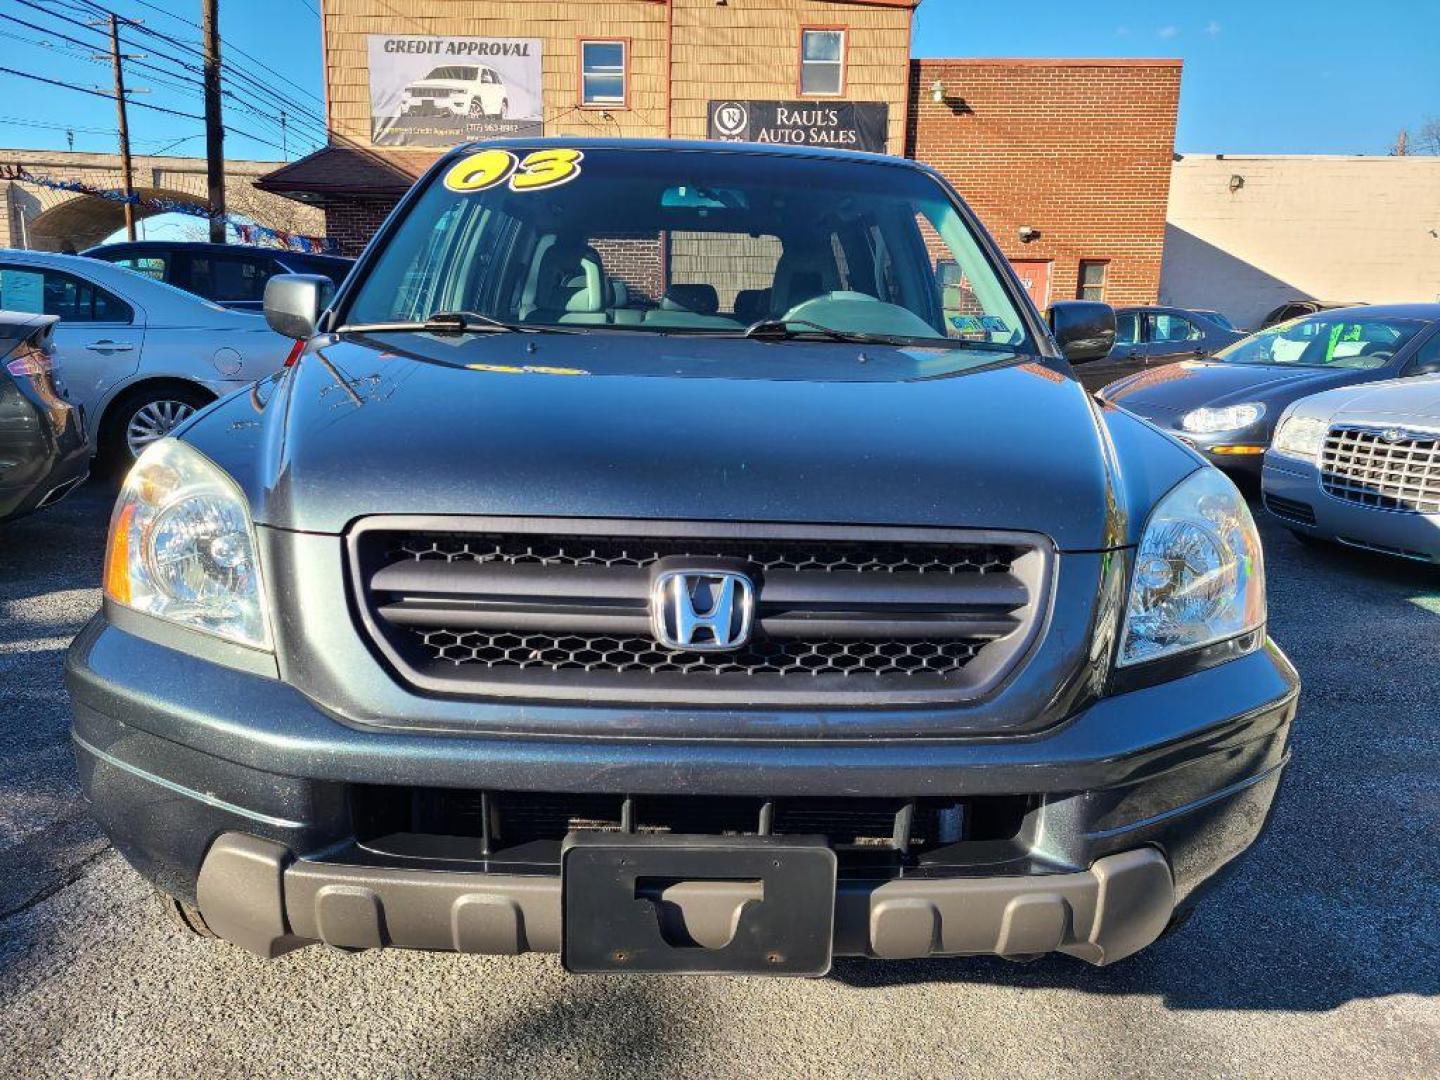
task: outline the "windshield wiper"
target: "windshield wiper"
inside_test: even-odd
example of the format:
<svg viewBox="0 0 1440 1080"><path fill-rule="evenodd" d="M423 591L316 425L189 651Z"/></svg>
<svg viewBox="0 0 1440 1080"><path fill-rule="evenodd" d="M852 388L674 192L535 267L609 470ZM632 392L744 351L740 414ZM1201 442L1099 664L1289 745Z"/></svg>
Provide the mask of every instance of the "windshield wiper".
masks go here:
<svg viewBox="0 0 1440 1080"><path fill-rule="evenodd" d="M953 349L967 348L976 350L1012 353L1016 351L1014 346L997 343L938 337L933 338L914 335L890 335L856 331L846 331L801 319L770 319L760 321L752 325L743 333L742 337L773 341L792 340L805 337L819 337L840 342L885 345L901 345Z"/></svg>
<svg viewBox="0 0 1440 1080"><path fill-rule="evenodd" d="M524 324L510 322L479 313L467 311L438 311L421 321L402 321L343 325L335 332L396 332L467 333L497 333L501 332L574 334L586 331L568 327Z"/></svg>
<svg viewBox="0 0 1440 1080"><path fill-rule="evenodd" d="M806 336L820 336L834 341L873 344L891 344L900 339L888 336L856 331L843 331L804 319L771 319L757 321L745 330L743 337L764 340L790 340Z"/></svg>

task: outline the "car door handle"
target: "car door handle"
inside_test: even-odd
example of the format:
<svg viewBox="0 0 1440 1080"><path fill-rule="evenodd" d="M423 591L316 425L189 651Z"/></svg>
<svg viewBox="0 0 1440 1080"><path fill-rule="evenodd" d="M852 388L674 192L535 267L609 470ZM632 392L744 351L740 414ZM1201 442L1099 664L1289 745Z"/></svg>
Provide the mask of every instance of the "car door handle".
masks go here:
<svg viewBox="0 0 1440 1080"><path fill-rule="evenodd" d="M84 346L87 350L101 352L124 352L133 351L134 346L128 343L118 342L107 339L102 339Z"/></svg>

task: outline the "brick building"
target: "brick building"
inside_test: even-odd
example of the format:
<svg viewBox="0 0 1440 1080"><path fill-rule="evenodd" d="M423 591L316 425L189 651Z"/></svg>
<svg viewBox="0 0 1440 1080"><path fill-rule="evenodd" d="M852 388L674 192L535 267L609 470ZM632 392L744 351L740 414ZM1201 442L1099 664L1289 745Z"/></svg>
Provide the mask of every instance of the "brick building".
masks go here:
<svg viewBox="0 0 1440 1080"><path fill-rule="evenodd" d="M1118 304L1155 302L1159 286L1181 71L1179 60L926 60L911 63L911 114L906 153L941 170L960 191L997 240L1042 310L1053 299L1088 297ZM944 102L933 101L935 84L943 86Z"/></svg>
<svg viewBox="0 0 1440 1080"><path fill-rule="evenodd" d="M909 57L916 0L503 0L479 5L467 0L322 0L329 147L264 177L259 187L324 208L329 234L356 253L408 186L447 146L486 136L535 134L747 139L828 145L913 156L942 170L978 211L1042 308L1057 297L1090 296L1117 302L1153 302L1157 295L1180 78L1180 61L913 60ZM647 293L661 286L644 280L640 259L630 283ZM623 271L624 244L606 258ZM685 253L676 252L672 272L685 273Z"/></svg>

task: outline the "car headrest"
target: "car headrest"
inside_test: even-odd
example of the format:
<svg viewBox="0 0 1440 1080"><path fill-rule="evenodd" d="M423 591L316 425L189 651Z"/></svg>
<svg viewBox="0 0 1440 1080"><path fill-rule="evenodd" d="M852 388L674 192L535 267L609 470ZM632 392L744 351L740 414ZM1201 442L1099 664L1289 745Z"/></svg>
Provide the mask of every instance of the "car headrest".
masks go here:
<svg viewBox="0 0 1440 1080"><path fill-rule="evenodd" d="M665 310L681 310L698 314L711 315L717 313L719 306L718 293L714 286L706 283L686 283L684 284L672 284L667 290L661 305Z"/></svg>
<svg viewBox="0 0 1440 1080"><path fill-rule="evenodd" d="M838 288L837 269L832 254L805 248L787 248L776 264L771 308L781 316L803 302Z"/></svg>
<svg viewBox="0 0 1440 1080"><path fill-rule="evenodd" d="M734 310L737 317L748 325L766 318L771 314L771 289L745 289L737 293L734 305Z"/></svg>
<svg viewBox="0 0 1440 1080"><path fill-rule="evenodd" d="M617 277L608 278L611 294L611 305L618 308L627 306L629 302L629 291L624 281Z"/></svg>
<svg viewBox="0 0 1440 1080"><path fill-rule="evenodd" d="M537 280L536 308L591 313L605 310L607 292L602 263L598 254L593 248L582 244L555 243L542 256Z"/></svg>

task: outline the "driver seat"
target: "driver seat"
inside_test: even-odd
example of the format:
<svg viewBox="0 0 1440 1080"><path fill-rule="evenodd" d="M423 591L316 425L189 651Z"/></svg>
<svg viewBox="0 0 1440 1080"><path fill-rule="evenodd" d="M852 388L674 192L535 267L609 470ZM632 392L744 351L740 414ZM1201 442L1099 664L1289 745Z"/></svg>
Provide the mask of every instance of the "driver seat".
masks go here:
<svg viewBox="0 0 1440 1080"><path fill-rule="evenodd" d="M840 286L838 270L833 257L826 252L787 248L777 262L770 300L771 310L776 317L782 316L801 303L837 290Z"/></svg>
<svg viewBox="0 0 1440 1080"><path fill-rule="evenodd" d="M558 241L549 246L541 256L533 282L533 291L522 308L522 318L537 322L555 324L603 324L608 321L606 311L610 289L599 254L588 245Z"/></svg>

